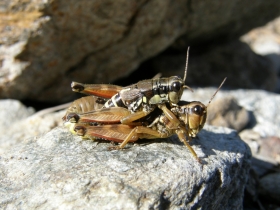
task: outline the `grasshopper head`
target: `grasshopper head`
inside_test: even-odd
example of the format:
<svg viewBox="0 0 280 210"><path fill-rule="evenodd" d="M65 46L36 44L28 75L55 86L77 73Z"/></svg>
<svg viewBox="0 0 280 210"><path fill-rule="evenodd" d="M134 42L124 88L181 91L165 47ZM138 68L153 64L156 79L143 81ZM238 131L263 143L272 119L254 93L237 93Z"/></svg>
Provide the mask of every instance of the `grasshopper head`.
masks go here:
<svg viewBox="0 0 280 210"><path fill-rule="evenodd" d="M171 76L168 81L169 90L168 95L169 102L172 104L177 104L180 100L181 97L183 93L184 87L184 82L180 77L176 76Z"/></svg>
<svg viewBox="0 0 280 210"><path fill-rule="evenodd" d="M183 120L187 127L189 134L189 136L194 137L196 136L198 132L202 129L205 123L207 116L207 107L203 104L200 102L196 101L192 101L185 105L180 107L180 116L181 120Z"/></svg>
<svg viewBox="0 0 280 210"><path fill-rule="evenodd" d="M189 135L189 136L194 137L196 136L198 132L202 129L206 121L207 115L207 108L210 104L213 99L224 83L226 79L227 78L225 78L211 98L206 107L202 102L198 102L200 101L185 102L185 105L179 106L179 118L184 122L188 129Z"/></svg>
<svg viewBox="0 0 280 210"><path fill-rule="evenodd" d="M193 101L195 102L191 102L188 108L189 109L188 118L189 134L189 135L194 136L202 129L205 123L207 116L207 108L205 105L200 102Z"/></svg>

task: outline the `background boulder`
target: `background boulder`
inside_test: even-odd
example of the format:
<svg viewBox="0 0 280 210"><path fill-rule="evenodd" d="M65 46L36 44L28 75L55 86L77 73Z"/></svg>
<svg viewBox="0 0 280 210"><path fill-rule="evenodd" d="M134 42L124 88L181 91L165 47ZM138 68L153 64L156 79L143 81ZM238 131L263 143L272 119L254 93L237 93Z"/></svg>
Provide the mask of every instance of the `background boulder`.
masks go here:
<svg viewBox="0 0 280 210"><path fill-rule="evenodd" d="M199 68L190 70L192 79L188 79L191 84L199 85L203 84L208 85L217 84L215 79L204 81L200 76L220 78L219 75L231 75L228 85L232 87L236 87L241 84L243 88L264 88L270 90L275 89L275 82L270 79L276 76L267 59L256 59L250 50L237 44L228 45L227 43L237 39L252 28L259 26L280 15L280 2L271 0L266 1L262 0L256 1L252 4L250 0L225 2L221 1L194 1L180 0L175 3L169 0L133 1L115 1L111 0L77 1L72 0L62 1L22 1L12 0L1 3L1 14L0 57L2 61L0 83L0 97L56 103L61 103L74 98L69 87L72 80L87 83L110 83L132 72L144 61L155 56L172 45L182 50L185 58L186 46L192 46L191 65L198 64ZM182 66L181 71L183 71L184 59L178 63ZM171 67L168 74L175 75ZM146 69L142 74L146 72L151 72L151 69ZM154 76L147 74L146 79ZM194 54L199 55L196 60ZM242 68L244 63L246 68Z"/></svg>

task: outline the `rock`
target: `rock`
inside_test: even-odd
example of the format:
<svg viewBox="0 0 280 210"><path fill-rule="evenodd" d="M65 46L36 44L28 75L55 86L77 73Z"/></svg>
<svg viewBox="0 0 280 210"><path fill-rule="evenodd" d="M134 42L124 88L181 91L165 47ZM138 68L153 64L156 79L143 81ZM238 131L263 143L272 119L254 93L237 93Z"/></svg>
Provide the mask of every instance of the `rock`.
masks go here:
<svg viewBox="0 0 280 210"><path fill-rule="evenodd" d="M11 126L16 122L26 118L31 115L36 111L32 108L31 107L27 108L20 102L16 100L8 99L6 100L0 100L0 119L2 119L0 122L0 133L2 134L6 133L7 129Z"/></svg>
<svg viewBox="0 0 280 210"><path fill-rule="evenodd" d="M262 140L261 150L260 152L262 155L275 160L277 164L280 164L280 138L278 137L268 137Z"/></svg>
<svg viewBox="0 0 280 210"><path fill-rule="evenodd" d="M250 140L248 132L247 130L245 134L243 131L240 135L241 137L250 147L253 155L259 159L269 162L275 165L279 164L280 162L280 138L278 137L274 137L272 136L264 138L260 138L260 137L255 139L251 138Z"/></svg>
<svg viewBox="0 0 280 210"><path fill-rule="evenodd" d="M11 209L15 208L26 209L55 209L59 208L70 209L86 209L90 207L97 209L190 209L198 208L207 209L242 209L244 187L247 179L250 163L250 151L247 145L242 142L235 131L226 128L206 126L192 143L193 148L203 160L203 164L199 164L192 156L186 147L175 137L167 139L139 142L135 145L130 144L122 151L108 151L109 142L95 143L91 140L82 140L77 136L72 135L69 131L62 127L58 127L41 137L28 139L20 145L14 147L10 152L3 155L0 160L1 188L0 204L2 209Z"/></svg>
<svg viewBox="0 0 280 210"><path fill-rule="evenodd" d="M265 26L256 28L252 30L246 34L241 37L241 40L249 45L252 50L256 53L270 59L278 76L277 79L277 86L275 92L276 92L280 93L280 80L279 76L280 70L280 44L279 40L280 36L280 17L279 17L275 19L266 24Z"/></svg>
<svg viewBox="0 0 280 210"><path fill-rule="evenodd" d="M247 130L244 130L239 134L242 140L246 142L250 148L252 153L253 158L252 159L252 168L259 177L261 177L273 170L276 166L277 162L275 159L271 158L271 155L266 156L263 152L262 144L263 145L265 145L265 140L263 143L263 139L260 135L260 134L252 130L248 129L245 129Z"/></svg>
<svg viewBox="0 0 280 210"><path fill-rule="evenodd" d="M253 29L249 32L241 37L241 40L249 44L253 51L259 54L264 55L272 54L274 53L279 55L280 53L279 44L280 44L278 40L280 35L280 25L279 27L280 21L280 17L278 17L273 20L269 22L264 26Z"/></svg>
<svg viewBox="0 0 280 210"><path fill-rule="evenodd" d="M30 107L26 108L23 104L18 101L14 100L0 100L0 118L5 120L0 120L0 133L1 131L0 140L0 155L7 152L10 149L16 145L22 143L26 139L32 137L38 136L47 132L58 125L62 125L62 118L65 113L64 110L59 112L40 114L41 113L34 114L34 109Z"/></svg>
<svg viewBox="0 0 280 210"><path fill-rule="evenodd" d="M225 98L218 99L211 102L211 106L209 106L208 110L208 114L206 122L211 125L217 126L221 126L231 128L236 130L239 131L243 130L249 122L249 112L244 108L238 105L236 98L232 97L223 97Z"/></svg>
<svg viewBox="0 0 280 210"><path fill-rule="evenodd" d="M280 45L279 41L280 31L280 17L277 18L269 22L264 26L256 28L252 30L246 34L241 37L241 40L249 44L253 51L261 55L267 56L267 57L271 59L276 66L279 73L280 67L279 57L280 55Z"/></svg>
<svg viewBox="0 0 280 210"><path fill-rule="evenodd" d="M259 176L261 177L270 172L276 169L278 164L279 164L280 148L279 149L280 142L280 138L278 137L274 137L270 136L265 138L261 138L259 134L251 130L245 130L240 133L241 140L242 139L248 144L251 149L253 157L252 160L252 167Z"/></svg>
<svg viewBox="0 0 280 210"><path fill-rule="evenodd" d="M279 173L274 173L264 176L260 181L261 185L260 190L260 194L263 196L271 202L278 203L279 206L280 204L279 200L280 194L280 173L278 172Z"/></svg>
<svg viewBox="0 0 280 210"><path fill-rule="evenodd" d="M250 169L249 173L249 177L245 188L244 200L244 204L243 209L253 209L254 207L259 209L263 209L263 207L259 199L258 186L259 188L260 183L258 175L257 175L253 169Z"/></svg>
<svg viewBox="0 0 280 210"><path fill-rule="evenodd" d="M0 86L0 98L25 99L57 103L73 99L69 86L72 80L90 83L109 83L129 73L140 65L140 63L154 56L168 47L181 35L187 34L187 40L191 43L213 43L214 39L233 40L247 31L268 21L278 16L280 3L273 0L255 2L253 5L249 0L237 2L225 3L221 1L214 2L201 2L182 0L174 2L166 0L138 1L116 1L110 0L80 1L68 0L60 1L56 0L50 1L24 1L12 0L1 3L1 17L0 54L1 61ZM257 11L261 11L261 15Z"/></svg>

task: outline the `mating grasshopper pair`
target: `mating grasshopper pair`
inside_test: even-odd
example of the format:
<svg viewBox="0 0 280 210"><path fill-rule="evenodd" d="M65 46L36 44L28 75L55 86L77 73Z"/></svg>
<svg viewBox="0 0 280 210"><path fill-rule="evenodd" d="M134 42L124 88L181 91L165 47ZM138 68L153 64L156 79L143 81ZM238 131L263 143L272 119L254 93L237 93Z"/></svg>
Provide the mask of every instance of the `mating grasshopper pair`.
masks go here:
<svg viewBox="0 0 280 210"><path fill-rule="evenodd" d="M110 148L113 149L122 149L129 142L133 142L143 138L149 139L164 138L176 134L179 138L189 149L195 158L199 160L197 155L188 142L191 137L195 137L198 132L202 129L205 123L207 115L207 107L223 84L225 79L210 100L207 106L198 101L186 102L179 102L184 89L189 88L185 83L187 73L188 53L183 81L180 77L174 76L167 78L144 80L127 87L123 87L112 85L97 85L91 84L87 85L79 83L73 82L71 86L74 91L92 95L77 100L72 103L63 119L71 132L84 138L97 139L104 139L122 143L118 146Z"/></svg>

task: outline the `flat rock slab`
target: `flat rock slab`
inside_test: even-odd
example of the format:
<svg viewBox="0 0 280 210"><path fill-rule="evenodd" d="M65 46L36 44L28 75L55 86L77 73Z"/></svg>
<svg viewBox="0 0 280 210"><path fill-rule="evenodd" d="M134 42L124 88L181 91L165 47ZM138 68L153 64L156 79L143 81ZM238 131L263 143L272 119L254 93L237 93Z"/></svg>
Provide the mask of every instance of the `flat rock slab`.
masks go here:
<svg viewBox="0 0 280 210"><path fill-rule="evenodd" d="M243 193L248 174L251 154L247 145L241 141L236 132L226 128L206 126L192 142L192 146L202 160L203 164L199 164L184 145L174 136L168 139L163 139L140 141L136 144L130 144L122 151L108 151L109 142L96 142L89 140L83 140L79 137L72 135L65 127L57 127L40 138L31 138L13 148L10 152L3 155L0 160L1 183L0 188L0 209L7 209L131 209L242 209Z"/></svg>

